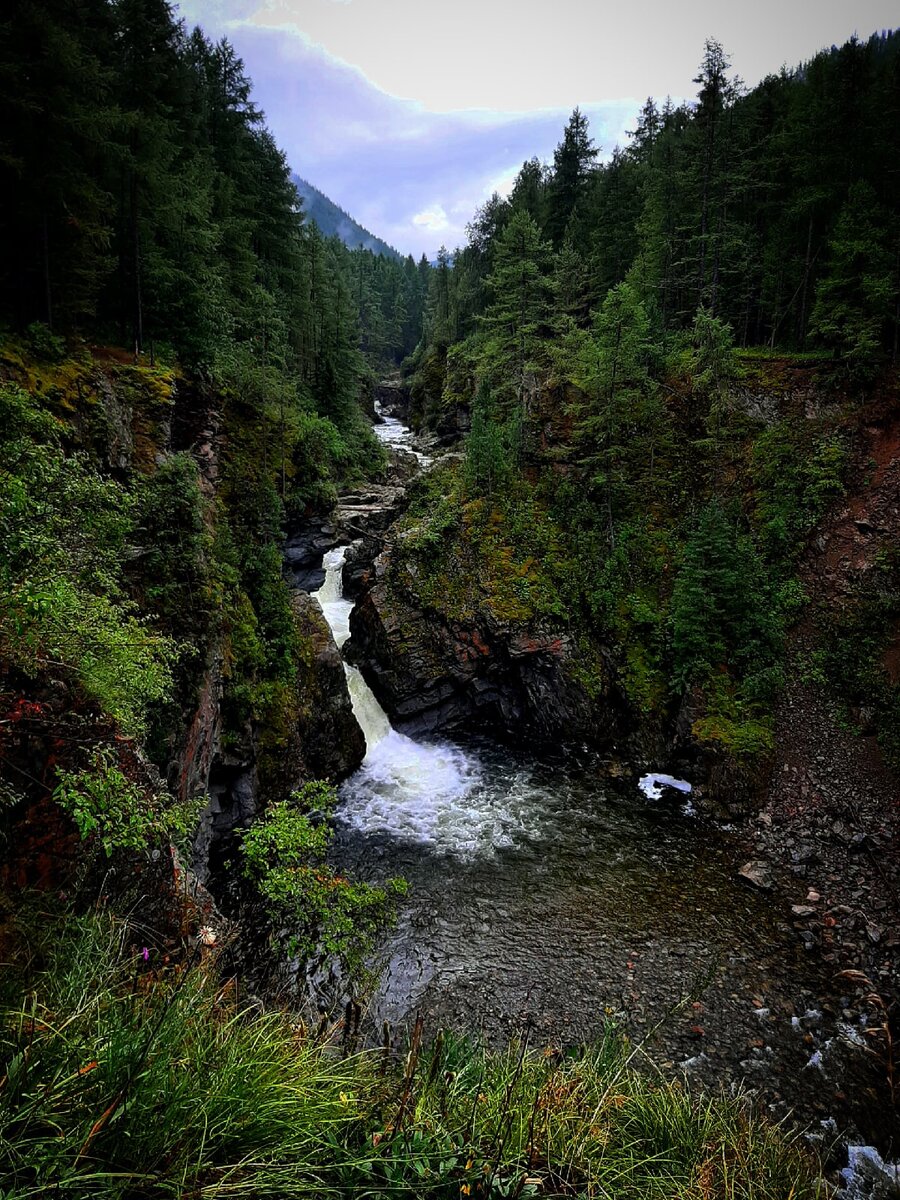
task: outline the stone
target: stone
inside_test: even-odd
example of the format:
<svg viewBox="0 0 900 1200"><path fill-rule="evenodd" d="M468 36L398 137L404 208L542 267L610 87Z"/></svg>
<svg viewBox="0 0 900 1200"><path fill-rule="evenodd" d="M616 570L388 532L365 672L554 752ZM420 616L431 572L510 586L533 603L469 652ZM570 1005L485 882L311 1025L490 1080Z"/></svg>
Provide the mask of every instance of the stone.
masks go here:
<svg viewBox="0 0 900 1200"><path fill-rule="evenodd" d="M359 766L365 755L365 738L353 713L341 655L317 601L304 592L296 592L291 599L299 634L312 644L313 660L305 664L297 681L301 712L297 728L305 773L310 777L337 780L344 778Z"/></svg>
<svg viewBox="0 0 900 1200"><path fill-rule="evenodd" d="M773 882L769 866L766 862L759 860L752 860L741 867L737 873L739 878L749 885L759 890L768 892L772 890Z"/></svg>
<svg viewBox="0 0 900 1200"><path fill-rule="evenodd" d="M375 584L360 598L350 617L351 638L344 655L358 666L396 729L413 736L466 727L531 744L583 743L594 746L616 742L625 714L607 685L597 695L589 695L579 676L580 651L568 633L540 620L525 627L479 615L464 623L416 606L393 572L389 550L374 562Z"/></svg>

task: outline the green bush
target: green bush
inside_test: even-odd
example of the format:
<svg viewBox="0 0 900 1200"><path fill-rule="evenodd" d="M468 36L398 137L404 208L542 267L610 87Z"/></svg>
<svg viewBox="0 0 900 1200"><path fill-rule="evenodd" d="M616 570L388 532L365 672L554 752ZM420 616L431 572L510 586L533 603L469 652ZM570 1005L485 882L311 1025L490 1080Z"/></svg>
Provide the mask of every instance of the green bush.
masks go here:
<svg viewBox="0 0 900 1200"><path fill-rule="evenodd" d="M843 480L847 465L847 450L841 435L825 432L812 433L783 421L760 433L753 447L751 473L756 489L755 520L765 555L775 564L790 564L796 561L805 549L809 534L834 500L843 493Z"/></svg>
<svg viewBox="0 0 900 1200"><path fill-rule="evenodd" d="M293 794L290 800L276 803L242 835L241 846L245 876L252 880L273 922L287 924L291 934L290 953L307 960L318 953L338 956L351 968L359 967L377 932L383 928L390 915L390 896L405 893L406 882L392 878L384 889L344 878L325 862L332 834L327 822L336 799L334 789L324 782L312 782Z"/></svg>
<svg viewBox="0 0 900 1200"><path fill-rule="evenodd" d="M26 343L29 349L36 358L48 362L59 362L65 357L66 351L65 340L52 332L51 328L43 322L33 322L27 329L25 335Z"/></svg>
<svg viewBox="0 0 900 1200"><path fill-rule="evenodd" d="M676 682L681 688L724 668L742 679L770 666L779 647L780 629L772 601L768 580L751 538L741 531L734 517L730 517L716 500L702 508L686 541L672 594L671 617Z"/></svg>
<svg viewBox="0 0 900 1200"><path fill-rule="evenodd" d="M0 495L0 651L28 674L47 670L65 672L131 734L144 731L150 708L170 695L177 648L173 642L152 629L126 597L124 573L134 509L131 495L117 482L101 477L84 455L65 455L60 444L60 427L30 395L12 386L0 386L0 453L4 466L4 486Z"/></svg>
<svg viewBox="0 0 900 1200"><path fill-rule="evenodd" d="M60 771L53 799L72 817L82 839L102 851L107 858L117 851L142 851L155 841L172 839L181 844L193 831L202 797L192 806L178 806L167 793L152 796L128 778L117 764L110 750L101 748L93 753L89 767L78 772Z"/></svg>

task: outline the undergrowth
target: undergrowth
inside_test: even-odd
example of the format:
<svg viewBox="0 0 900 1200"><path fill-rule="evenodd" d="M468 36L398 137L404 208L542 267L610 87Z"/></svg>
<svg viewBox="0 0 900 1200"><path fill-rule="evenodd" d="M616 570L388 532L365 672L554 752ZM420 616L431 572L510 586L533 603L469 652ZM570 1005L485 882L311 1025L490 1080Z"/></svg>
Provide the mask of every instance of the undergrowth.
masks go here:
<svg viewBox="0 0 900 1200"><path fill-rule="evenodd" d="M441 1034L427 1047L417 1026L404 1062L384 1050L342 1055L335 1037L315 1037L280 1012L250 1013L234 980L223 984L205 950L178 964L163 960L139 929L102 912L64 918L33 910L4 939L17 960L0 985L0 1193L8 1200L60 1194L75 1197L366 1197L555 1196L761 1200L802 1200L822 1195L815 1164L794 1138L752 1113L745 1100L702 1097L633 1068L634 1050L612 1029L598 1045L570 1055L515 1046L493 1053Z"/></svg>

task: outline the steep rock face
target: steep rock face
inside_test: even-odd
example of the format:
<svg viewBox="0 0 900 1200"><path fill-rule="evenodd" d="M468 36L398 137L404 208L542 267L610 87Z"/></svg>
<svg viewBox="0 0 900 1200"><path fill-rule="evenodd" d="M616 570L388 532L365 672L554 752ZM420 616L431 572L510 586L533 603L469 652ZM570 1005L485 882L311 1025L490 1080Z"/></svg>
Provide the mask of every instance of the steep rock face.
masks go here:
<svg viewBox="0 0 900 1200"><path fill-rule="evenodd" d="M413 456L394 451L386 483L370 483L362 490L342 496L332 512L312 516L289 531L283 547L284 571L291 587L308 592L316 591L324 583L325 573L322 564L324 554L335 546L348 543L358 544L361 550L356 561L368 568L384 544L384 533L399 515L405 504L404 480L416 469L415 459L405 473L396 471L396 459L401 455L406 459Z"/></svg>
<svg viewBox="0 0 900 1200"><path fill-rule="evenodd" d="M409 387L395 376L380 380L373 389L373 400L379 404L384 412L407 422L409 421L411 399Z"/></svg>
<svg viewBox="0 0 900 1200"><path fill-rule="evenodd" d="M249 827L265 803L311 779L342 780L359 766L365 754L365 739L352 711L342 659L318 603L305 592L295 592L291 600L298 634L305 649L295 678L296 719L283 745L264 745L267 731L247 725L236 738L233 733L228 747L222 746L218 703L214 703L215 679L206 682L188 743L197 751L184 762L181 782L187 796L205 793L210 797L201 814L193 844L193 869L203 883L215 869L218 847L228 845L234 830Z"/></svg>
<svg viewBox="0 0 900 1200"><path fill-rule="evenodd" d="M324 583L325 573L322 564L323 555L340 541L339 535L331 515L312 517L290 532L282 549L285 574L291 587L308 591L316 590Z"/></svg>
<svg viewBox="0 0 900 1200"><path fill-rule="evenodd" d="M589 692L579 673L580 652L566 633L538 624L528 629L486 620L465 625L416 608L381 581L363 596L351 615L350 653L360 665L370 685L396 726L409 733L427 733L443 728L485 729L513 741L562 742L570 744L610 742L623 734L623 713L605 683Z"/></svg>
<svg viewBox="0 0 900 1200"><path fill-rule="evenodd" d="M342 535L341 542L349 542L343 574L343 591L348 598L356 598L374 582L374 562L383 551L386 541L386 533L403 510L406 499L405 490L398 484L372 485L363 492L342 497L335 512L335 522Z"/></svg>

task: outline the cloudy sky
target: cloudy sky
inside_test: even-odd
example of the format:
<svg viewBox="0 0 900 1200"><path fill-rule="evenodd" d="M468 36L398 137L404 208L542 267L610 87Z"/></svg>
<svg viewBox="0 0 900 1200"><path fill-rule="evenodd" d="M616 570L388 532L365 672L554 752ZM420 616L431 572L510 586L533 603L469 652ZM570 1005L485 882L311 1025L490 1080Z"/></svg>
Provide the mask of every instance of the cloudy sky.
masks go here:
<svg viewBox="0 0 900 1200"><path fill-rule="evenodd" d="M494 190L505 192L526 157L549 159L575 104L590 116L592 132L605 158L625 137L645 96L690 98L705 37L717 37L731 55L734 70L747 84L811 56L817 49L899 23L898 0L629 0L287 0L180 0L179 11L189 24L200 23L210 37L228 36L245 62L269 125L295 171L317 186L370 230L405 252L431 255L442 242L451 248L465 239L465 224Z"/></svg>

